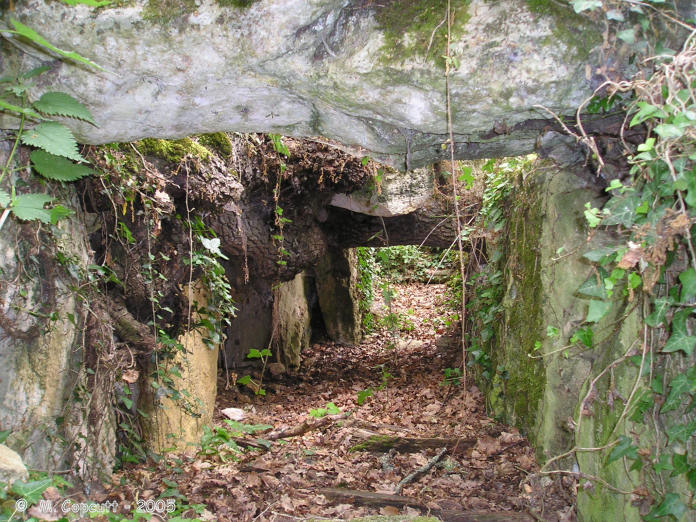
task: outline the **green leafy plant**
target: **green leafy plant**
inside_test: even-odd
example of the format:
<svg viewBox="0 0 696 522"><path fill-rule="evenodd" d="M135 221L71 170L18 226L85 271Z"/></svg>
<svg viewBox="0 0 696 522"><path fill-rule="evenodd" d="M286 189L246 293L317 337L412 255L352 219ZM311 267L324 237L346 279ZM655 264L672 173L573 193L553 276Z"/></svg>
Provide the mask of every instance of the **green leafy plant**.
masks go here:
<svg viewBox="0 0 696 522"><path fill-rule="evenodd" d="M362 406L367 400L369 397L373 396L373 391L369 388L364 390L359 391L357 395L356 402L358 406Z"/></svg>
<svg viewBox="0 0 696 522"><path fill-rule="evenodd" d="M206 456L215 456L224 462L231 460L236 460L238 456L244 453L244 449L237 444L236 440L248 434L253 434L265 431L272 428L272 426L263 424L250 425L227 419L225 421L226 427L216 426L218 427L203 426L203 435L201 439L199 455Z"/></svg>
<svg viewBox="0 0 696 522"><path fill-rule="evenodd" d="M284 210L279 204L281 186L284 174L287 168L285 163L281 160L279 170L276 176L276 183L273 191L274 209L274 223L277 230L271 237L277 246L278 258L275 262L281 266L286 266L287 262L286 258L291 253L283 246L284 238L283 230L286 224L292 223L292 220L284 216ZM269 134L275 152L281 157L290 158L290 153L288 148L283 141L282 136L275 134Z"/></svg>
<svg viewBox="0 0 696 522"><path fill-rule="evenodd" d="M231 325L231 319L237 314L231 286L221 260L229 260L220 250L220 240L210 228L206 227L200 217L196 216L188 222L192 229L194 236L205 249L193 251L190 261L194 267L202 271L201 280L209 294L208 302L205 307L197 307L198 319L196 327L201 328L207 333L203 341L212 349L216 349L224 339L224 328Z"/></svg>
<svg viewBox="0 0 696 522"><path fill-rule="evenodd" d="M388 368L386 364L379 364L374 368L380 370L380 377L381 381L379 387L378 385L378 390L382 390L386 389L389 383L393 378L394 376L390 373Z"/></svg>
<svg viewBox="0 0 696 522"><path fill-rule="evenodd" d="M645 486L644 520L693 518L696 509L693 500L696 489L696 465L688 449L696 433L696 421L693 417L696 392L695 338L693 334L696 290L696 252L693 239L696 205L696 71L693 67L696 47L694 20L684 21L662 1L637 3L608 0L571 0L574 11L605 22L609 37L622 42L644 68L636 79L619 82L607 81L592 99L578 109L591 112L626 111L629 129L645 131L643 140L626 152L630 167L629 179L611 180L606 190L611 197L600 210L588 201L584 213L589 229L610 229L616 242L583 254L595 269L576 293L589 301L584 326L575 331L569 341L581 350L600 350L603 342L595 333L613 311L619 325L625 317L622 307L638 302L644 324L640 347L593 373L590 390L596 402L599 379L609 379L607 397L598 400L612 404L615 396L613 377L619 366L629 365L636 376L631 393L619 411L606 416L612 420L598 444L607 465L621 461L627 472L640 472L641 486ZM590 147L598 170L604 167L599 151L586 134L575 137ZM680 49L668 49L663 27L677 39L680 31L685 35ZM576 435L583 420L582 413L576 420ZM566 454L580 450L576 446Z"/></svg>
<svg viewBox="0 0 696 522"><path fill-rule="evenodd" d="M336 415L341 413L341 410L333 402L329 402L322 408L318 408L310 410L309 415L316 418L322 418L328 415Z"/></svg>
<svg viewBox="0 0 696 522"><path fill-rule="evenodd" d="M445 368L443 371L443 379L441 383L440 382L441 386L457 386L461 385L462 372L460 368Z"/></svg>
<svg viewBox="0 0 696 522"><path fill-rule="evenodd" d="M28 93L37 77L49 71L47 66L36 68L15 77L0 77L0 110L18 118L18 128L12 148L0 174L0 185L13 170L14 158L20 143L36 148L30 156L32 170L48 180L63 182L74 181L95 172L79 152L75 138L69 128L51 117L66 117L80 120L97 125L88 109L72 96L63 92L46 92L33 102L28 99ZM16 186L11 184L8 191L0 188L0 230L10 214L21 221L37 221L54 224L62 218L71 215L72 211L58 204L46 209L46 204L53 203L53 197L45 193L34 193L18 194ZM3 29L2 35L25 39L51 53L56 54L63 59L78 62L97 68L96 64L76 53L62 50L54 46L32 29L10 17L11 29Z"/></svg>
<svg viewBox="0 0 696 522"><path fill-rule="evenodd" d="M256 395L266 395L266 391L263 387L263 379L268 360L273 355L269 348L260 350L251 348L247 355L247 359L260 359L262 362L262 367L258 381L253 379L250 375L246 375L238 379L237 378L237 383L248 387L253 390Z"/></svg>

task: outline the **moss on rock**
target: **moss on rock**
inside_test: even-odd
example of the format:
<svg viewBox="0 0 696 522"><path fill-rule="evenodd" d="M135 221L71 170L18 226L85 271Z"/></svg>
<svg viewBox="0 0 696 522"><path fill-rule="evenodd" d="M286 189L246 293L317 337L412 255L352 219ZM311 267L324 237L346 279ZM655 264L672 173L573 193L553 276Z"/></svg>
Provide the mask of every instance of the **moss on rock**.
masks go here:
<svg viewBox="0 0 696 522"><path fill-rule="evenodd" d="M601 34L591 22L583 16L574 12L573 8L568 4L559 3L553 0L525 0L530 11L537 15L550 17L553 21L552 29L553 37L544 42L549 45L553 45L560 41L568 47L569 57L584 60L588 58L591 50L601 42Z"/></svg>
<svg viewBox="0 0 696 522"><path fill-rule="evenodd" d="M415 56L431 58L442 64L441 56L446 52L447 30L446 26L443 22L447 12L447 0L389 0L378 10L375 17L379 27L383 31L385 43L382 49L386 61L399 61ZM452 6L455 12L452 27L453 38L463 33L464 27L469 19L468 8L469 0L454 1Z"/></svg>
<svg viewBox="0 0 696 522"><path fill-rule="evenodd" d="M216 0L217 4L223 7L246 8L250 7L254 3L259 0Z"/></svg>
<svg viewBox="0 0 696 522"><path fill-rule="evenodd" d="M222 132L218 132L216 133L204 134L197 137L197 141L201 145L227 159L232 153L232 144L226 133Z"/></svg>
<svg viewBox="0 0 696 522"><path fill-rule="evenodd" d="M377 446L384 448L391 447L398 439L398 437L391 436L385 435L372 435L364 441L353 446L348 450L351 452L366 451L374 448Z"/></svg>
<svg viewBox="0 0 696 522"><path fill-rule="evenodd" d="M498 416L512 422L528 433L532 431L536 423L539 402L542 398L545 385L545 370L541 360L528 357L536 351L535 344L543 327L542 288L537 247L541 239L543 214L542 197L533 175L524 180L520 177L509 201L510 209L506 229L504 251L505 272L507 290L502 304L505 310L505 320L500 323L495 339L505 344L505 349L491 349L489 354L493 368L504 368L505 372L496 372L491 385L497 392L490 397L492 410Z"/></svg>
<svg viewBox="0 0 696 522"><path fill-rule="evenodd" d="M163 24L167 23L176 18L195 11L197 7L194 0L148 0L142 12L142 19Z"/></svg>
<svg viewBox="0 0 696 522"><path fill-rule="evenodd" d="M170 140L146 138L135 143L135 145L141 153L161 158L174 163L179 163L188 153L206 161L210 159L212 152L202 145L190 138L186 138L177 140Z"/></svg>

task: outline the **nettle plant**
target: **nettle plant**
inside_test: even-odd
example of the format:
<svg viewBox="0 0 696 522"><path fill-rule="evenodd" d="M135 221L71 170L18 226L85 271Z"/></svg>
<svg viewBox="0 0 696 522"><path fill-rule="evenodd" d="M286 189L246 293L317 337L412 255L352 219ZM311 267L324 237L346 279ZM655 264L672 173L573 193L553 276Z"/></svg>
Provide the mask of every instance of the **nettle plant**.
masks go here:
<svg viewBox="0 0 696 522"><path fill-rule="evenodd" d="M63 117L76 119L97 125L87 108L69 94L62 92L47 92L35 100L29 100L29 92L38 76L47 72L50 68L44 65L13 77L0 77L0 110L16 117L19 121L11 150L0 174L0 185L14 170L14 160L20 143L36 148L30 156L32 170L49 181L70 182L92 174L93 170L79 152L76 140L69 128L54 118ZM59 204L48 205L53 203L53 197L45 193L19 193L14 183L10 183L8 189L0 188L0 230L10 214L20 220L55 224L62 218L72 214L71 210ZM54 46L35 31L14 19L10 19L13 29L3 29L2 34L26 40L50 53L57 55L67 61L77 62L98 69L98 65L74 52L65 51Z"/></svg>

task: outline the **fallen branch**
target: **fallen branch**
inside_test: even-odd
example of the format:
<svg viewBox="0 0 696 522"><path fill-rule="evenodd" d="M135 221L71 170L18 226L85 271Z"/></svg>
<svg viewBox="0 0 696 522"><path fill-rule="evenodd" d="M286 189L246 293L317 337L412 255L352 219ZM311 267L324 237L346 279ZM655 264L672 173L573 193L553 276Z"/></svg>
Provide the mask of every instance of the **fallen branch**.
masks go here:
<svg viewBox="0 0 696 522"><path fill-rule="evenodd" d="M324 496L328 499L341 503L349 503L355 505L361 505L377 507L382 506L393 506L401 508L409 506L438 517L449 522L499 522L518 521L533 522L534 519L525 513L509 512L456 511L433 508L413 498L398 495L337 488L317 489L317 493Z"/></svg>
<svg viewBox="0 0 696 522"><path fill-rule="evenodd" d="M346 412L341 414L328 416L315 420L309 418L299 425L291 428L278 430L271 432L264 437L265 440L271 441L299 436L309 432L346 418L350 416L353 412Z"/></svg>
<svg viewBox="0 0 696 522"><path fill-rule="evenodd" d="M460 454L474 447L478 439L436 438L425 438L403 437L375 434L370 433L366 430L361 430L357 433L367 439L350 448L350 451L387 452L393 449L398 452L405 453L413 453L428 449L446 448L451 449Z"/></svg>
<svg viewBox="0 0 696 522"><path fill-rule="evenodd" d="M418 469L414 471L408 475L398 483L394 490L394 494L400 494L402 491L404 486L412 482L417 478L418 478L431 470L446 452L448 448L443 447L440 452L428 461L425 465Z"/></svg>
<svg viewBox="0 0 696 522"><path fill-rule="evenodd" d="M427 509L427 507L414 498L393 494L337 488L326 488L316 491L330 500L336 500L342 503L350 503L354 505L379 506L387 506L404 507L409 506L423 509Z"/></svg>

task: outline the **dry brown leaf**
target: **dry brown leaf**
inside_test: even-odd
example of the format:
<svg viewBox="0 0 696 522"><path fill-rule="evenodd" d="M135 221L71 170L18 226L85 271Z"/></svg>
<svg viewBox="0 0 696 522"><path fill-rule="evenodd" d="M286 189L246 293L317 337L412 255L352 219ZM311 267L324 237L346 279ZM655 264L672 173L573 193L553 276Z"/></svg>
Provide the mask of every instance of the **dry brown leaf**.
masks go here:
<svg viewBox="0 0 696 522"><path fill-rule="evenodd" d="M386 516L396 516L400 514L400 510L397 508L393 506L386 506L381 508L380 509L380 514Z"/></svg>
<svg viewBox="0 0 696 522"><path fill-rule="evenodd" d="M139 373L138 370L134 369L129 369L124 371L121 378L126 382L132 384L137 382L139 377Z"/></svg>
<svg viewBox="0 0 696 522"><path fill-rule="evenodd" d="M632 247L625 253L620 261L617 265L618 268L625 269L629 269L635 267L642 257L643 255L643 249L639 246Z"/></svg>
<svg viewBox="0 0 696 522"><path fill-rule="evenodd" d="M479 452L484 454L488 456L498 452L501 448L499 440L489 436L484 436L479 438L475 447Z"/></svg>

